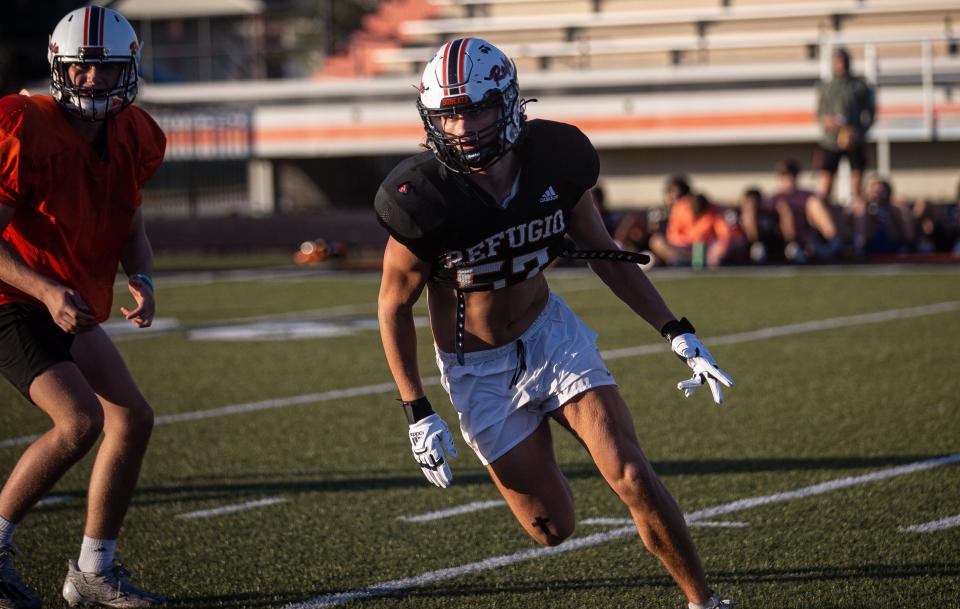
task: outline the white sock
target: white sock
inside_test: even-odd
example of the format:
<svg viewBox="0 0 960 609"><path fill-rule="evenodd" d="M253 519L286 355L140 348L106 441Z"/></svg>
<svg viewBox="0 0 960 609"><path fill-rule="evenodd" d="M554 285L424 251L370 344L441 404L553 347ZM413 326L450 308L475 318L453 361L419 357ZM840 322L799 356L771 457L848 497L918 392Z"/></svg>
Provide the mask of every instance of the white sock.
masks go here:
<svg viewBox="0 0 960 609"><path fill-rule="evenodd" d="M84 536L78 561L78 567L81 572L90 573L99 573L107 570L112 564L117 543L117 539L109 540L96 539Z"/></svg>
<svg viewBox="0 0 960 609"><path fill-rule="evenodd" d="M17 524L11 522L0 516L0 548L5 547L11 544L14 532L17 528Z"/></svg>
<svg viewBox="0 0 960 609"><path fill-rule="evenodd" d="M712 609L719 605L719 598L716 593L712 593L710 598L703 604L699 604L691 602L688 603L688 609Z"/></svg>

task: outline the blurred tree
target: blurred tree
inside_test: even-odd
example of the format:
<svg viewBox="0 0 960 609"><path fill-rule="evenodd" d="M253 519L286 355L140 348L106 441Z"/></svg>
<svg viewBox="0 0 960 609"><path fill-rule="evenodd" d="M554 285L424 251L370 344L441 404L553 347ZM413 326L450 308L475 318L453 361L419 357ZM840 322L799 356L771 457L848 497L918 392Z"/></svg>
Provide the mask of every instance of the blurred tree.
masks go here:
<svg viewBox="0 0 960 609"><path fill-rule="evenodd" d="M360 26L363 16L375 10L382 0L265 0L265 76L277 78L305 77L322 67L325 57L343 47L349 40L350 34ZM41 87L45 94L48 75L46 56L47 38L60 18L69 11L88 3L81 0L4 0L4 14L0 22L0 96L16 92L25 86ZM115 3L107 0L97 3L107 6Z"/></svg>
<svg viewBox="0 0 960 609"><path fill-rule="evenodd" d="M44 82L43 94L47 92L45 83L50 75L46 57L48 37L61 17L69 11L86 4L80 0L47 0L43 2L32 0L4 0L3 16L0 20L0 96L19 91L22 87Z"/></svg>
<svg viewBox="0 0 960 609"><path fill-rule="evenodd" d="M361 26L362 17L376 10L383 0L264 0L267 7L267 20L265 36L267 71L268 77L306 77L322 68L325 58L339 51L349 42L351 34Z"/></svg>

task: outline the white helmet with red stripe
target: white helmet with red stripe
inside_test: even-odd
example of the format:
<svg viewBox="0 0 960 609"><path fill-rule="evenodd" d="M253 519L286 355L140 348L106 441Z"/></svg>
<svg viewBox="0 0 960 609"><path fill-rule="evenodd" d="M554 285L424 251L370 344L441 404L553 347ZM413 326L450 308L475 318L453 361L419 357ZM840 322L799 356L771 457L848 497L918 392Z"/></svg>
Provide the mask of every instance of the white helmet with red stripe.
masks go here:
<svg viewBox="0 0 960 609"><path fill-rule="evenodd" d="M48 59L51 69L51 94L68 111L86 120L93 121L103 121L109 113L118 111L130 105L136 97L138 89L140 50L141 45L132 27L124 17L112 9L95 6L88 6L70 12L61 19L50 36L48 47ZM104 88L91 88L74 85L68 74L70 64L112 64L119 67L116 83Z"/></svg>
<svg viewBox="0 0 960 609"><path fill-rule="evenodd" d="M429 145L440 162L455 172L471 173L483 170L503 156L520 140L525 120L524 109L525 101L520 99L515 65L504 53L486 41L476 38L460 38L444 44L425 67L419 88L420 93L417 105L424 125ZM446 133L441 126L442 117L486 110L495 107L500 110L498 119L488 127L459 136Z"/></svg>

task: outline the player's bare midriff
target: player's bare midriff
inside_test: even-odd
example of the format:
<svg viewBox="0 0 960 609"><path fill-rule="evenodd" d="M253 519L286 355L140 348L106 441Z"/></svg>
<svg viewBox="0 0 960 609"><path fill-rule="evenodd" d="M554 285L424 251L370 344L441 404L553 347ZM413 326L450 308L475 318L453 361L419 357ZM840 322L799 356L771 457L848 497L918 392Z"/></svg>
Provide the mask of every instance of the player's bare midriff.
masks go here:
<svg viewBox="0 0 960 609"><path fill-rule="evenodd" d="M549 292L546 280L542 274L521 283L496 290L465 293L466 315L464 351L470 352L488 349L512 342L521 336L543 310L548 300ZM435 342L442 351L455 352L456 294L454 290L440 287L430 282L428 286L428 297L431 325Z"/></svg>

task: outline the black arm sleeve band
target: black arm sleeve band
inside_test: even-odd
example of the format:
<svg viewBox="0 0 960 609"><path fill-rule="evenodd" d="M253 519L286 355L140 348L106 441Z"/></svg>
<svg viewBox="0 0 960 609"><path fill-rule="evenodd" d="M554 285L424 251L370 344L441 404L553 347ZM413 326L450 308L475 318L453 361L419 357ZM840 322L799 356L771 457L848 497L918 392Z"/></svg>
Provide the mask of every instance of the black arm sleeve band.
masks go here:
<svg viewBox="0 0 960 609"><path fill-rule="evenodd" d="M672 342L673 338L682 334L689 333L694 334L696 330L685 316L679 320L673 320L667 323L661 328L660 332L663 337Z"/></svg>
<svg viewBox="0 0 960 609"><path fill-rule="evenodd" d="M435 413L426 396L413 401L402 401L402 407L410 425Z"/></svg>

